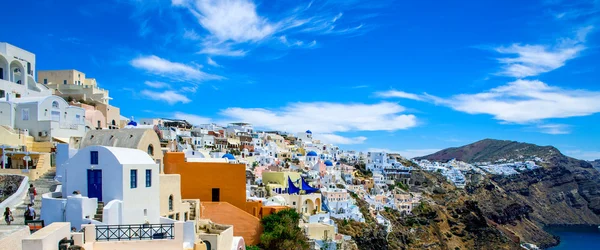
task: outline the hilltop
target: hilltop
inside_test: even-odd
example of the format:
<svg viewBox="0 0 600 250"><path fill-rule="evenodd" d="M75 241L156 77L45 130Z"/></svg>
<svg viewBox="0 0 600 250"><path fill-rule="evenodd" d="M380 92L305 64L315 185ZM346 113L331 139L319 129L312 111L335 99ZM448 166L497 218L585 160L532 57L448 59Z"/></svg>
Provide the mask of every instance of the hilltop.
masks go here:
<svg viewBox="0 0 600 250"><path fill-rule="evenodd" d="M596 159L598 160L590 161L589 162L590 164L599 171L600 171L600 159Z"/></svg>
<svg viewBox="0 0 600 250"><path fill-rule="evenodd" d="M422 192L428 207L428 212L413 210L413 215L405 217L386 211L381 213L393 223L393 231L387 236L388 242L386 247L404 249L519 249L519 243L533 243L544 248L558 244L559 239L546 232L543 228L553 225L600 225L600 173L588 162L568 157L552 146L540 146L533 144L509 141L486 139L465 146L446 149L430 155L417 158L435 161L447 161L454 159L471 163L502 160L514 160L537 157L542 163L543 167L508 176L498 175L482 175L475 173L467 173L468 184L464 189L460 189L451 184L439 173L433 173L417 170L413 171L411 178L411 191ZM378 241L374 234L357 238L358 242L366 240L370 243Z"/></svg>
<svg viewBox="0 0 600 250"><path fill-rule="evenodd" d="M543 159L547 159L557 155L562 155L559 150L551 146L540 146L533 144L505 140L485 139L471 144L459 147L448 148L426 156L415 158L419 160L422 159L444 162L454 159L461 161L470 163L477 162L490 162L505 159L519 159L525 157L538 157Z"/></svg>

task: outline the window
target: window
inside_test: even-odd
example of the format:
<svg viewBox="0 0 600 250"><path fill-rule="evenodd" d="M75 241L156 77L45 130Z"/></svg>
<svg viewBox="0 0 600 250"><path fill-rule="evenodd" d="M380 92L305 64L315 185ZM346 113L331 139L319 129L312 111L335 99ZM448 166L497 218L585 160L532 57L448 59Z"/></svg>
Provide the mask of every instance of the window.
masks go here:
<svg viewBox="0 0 600 250"><path fill-rule="evenodd" d="M175 219L175 220L179 221L180 219L180 215L181 214L177 213Z"/></svg>
<svg viewBox="0 0 600 250"><path fill-rule="evenodd" d="M5 91L4 90L0 90L0 98L4 98L5 96ZM1 76L2 78L2 73L0 70L0 79L2 79ZM0 69L1 71L1 67Z"/></svg>
<svg viewBox="0 0 600 250"><path fill-rule="evenodd" d="M147 153L151 156L155 155L153 153L154 148L153 150L153 145L149 145L147 151Z"/></svg>
<svg viewBox="0 0 600 250"><path fill-rule="evenodd" d="M146 187L151 187L151 179L152 175L151 170L146 170Z"/></svg>
<svg viewBox="0 0 600 250"><path fill-rule="evenodd" d="M170 195L168 201L168 205L169 211L173 211L173 195Z"/></svg>
<svg viewBox="0 0 600 250"><path fill-rule="evenodd" d="M137 188L137 170L133 169L131 170L130 171L130 188Z"/></svg>
<svg viewBox="0 0 600 250"><path fill-rule="evenodd" d="M57 101L53 101L52 104L52 108L59 108L59 103Z"/></svg>
<svg viewBox="0 0 600 250"><path fill-rule="evenodd" d="M29 120L29 110L28 108L24 108L23 110L22 108L22 120Z"/></svg>
<svg viewBox="0 0 600 250"><path fill-rule="evenodd" d="M67 80L64 80L63 83L65 86L67 84Z"/></svg>
<svg viewBox="0 0 600 250"><path fill-rule="evenodd" d="M93 165L97 165L98 163L98 151L90 151L90 164Z"/></svg>
<svg viewBox="0 0 600 250"><path fill-rule="evenodd" d="M44 84L47 84L47 79L44 79Z"/></svg>

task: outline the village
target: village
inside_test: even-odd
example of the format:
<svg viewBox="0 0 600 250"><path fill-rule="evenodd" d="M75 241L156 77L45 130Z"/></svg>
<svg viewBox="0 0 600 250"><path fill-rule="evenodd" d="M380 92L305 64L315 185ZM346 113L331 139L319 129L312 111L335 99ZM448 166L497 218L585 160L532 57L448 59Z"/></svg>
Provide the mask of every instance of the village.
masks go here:
<svg viewBox="0 0 600 250"><path fill-rule="evenodd" d="M384 226L390 223L378 212L391 208L407 215L421 202L421 194L408 189L413 164L398 154L381 152L362 152L343 150L335 145L322 143L308 128L305 132L261 131L247 123L215 124L191 124L184 120L165 118L134 119L122 115L119 108L111 105L109 91L101 88L95 80L76 70L36 71L35 54L6 43L0 43L0 128L2 209L10 209L10 226L3 226L2 249L55 249L57 245L64 244L93 249L242 249L260 243L262 218L286 209L293 209L301 215L299 225L314 249L337 249L352 241L351 237L337 233L335 219L365 222L365 216L370 216ZM360 211L357 199L368 202L368 215ZM354 169L357 165L365 166L368 175Z"/></svg>

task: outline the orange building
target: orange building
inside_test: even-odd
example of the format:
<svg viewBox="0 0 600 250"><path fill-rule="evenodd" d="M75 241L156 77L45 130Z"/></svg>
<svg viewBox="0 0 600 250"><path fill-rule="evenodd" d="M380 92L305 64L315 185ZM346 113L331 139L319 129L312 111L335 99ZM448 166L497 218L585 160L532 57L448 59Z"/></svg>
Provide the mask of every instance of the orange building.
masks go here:
<svg viewBox="0 0 600 250"><path fill-rule="evenodd" d="M287 208L288 207L263 207L261 201L246 201L246 170L244 164L233 164L224 159L214 159L214 161L187 161L183 152L167 152L164 156L164 174L179 174L181 178L181 199L199 199L201 204L201 218L209 219L215 223L234 225L234 235L243 237L247 245L255 245L259 243L262 230L260 219L265 216Z"/></svg>
<svg viewBox="0 0 600 250"><path fill-rule="evenodd" d="M181 193L182 199L200 199L201 202L227 202L243 210L246 210L246 170L244 164L233 164L226 162L187 162L183 152L167 152L164 156L164 170L165 174L179 174L181 177Z"/></svg>

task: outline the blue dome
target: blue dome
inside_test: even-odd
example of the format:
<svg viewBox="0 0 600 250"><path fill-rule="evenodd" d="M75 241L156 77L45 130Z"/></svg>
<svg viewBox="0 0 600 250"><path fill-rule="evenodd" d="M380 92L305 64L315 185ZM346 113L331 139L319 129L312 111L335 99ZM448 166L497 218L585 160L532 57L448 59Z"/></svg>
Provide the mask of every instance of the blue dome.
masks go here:
<svg viewBox="0 0 600 250"><path fill-rule="evenodd" d="M137 123L136 122L132 120L133 121L131 121L126 125L137 126Z"/></svg>
<svg viewBox="0 0 600 250"><path fill-rule="evenodd" d="M312 151L308 152L307 156L316 156L314 157L318 156L316 152L315 151Z"/></svg>
<svg viewBox="0 0 600 250"><path fill-rule="evenodd" d="M311 134L313 133L309 130L307 130L306 132L307 134Z"/></svg>
<svg viewBox="0 0 600 250"><path fill-rule="evenodd" d="M304 156L302 154L298 153L297 156Z"/></svg>
<svg viewBox="0 0 600 250"><path fill-rule="evenodd" d="M235 160L235 157L231 154L228 153L222 156L224 157L221 158L227 158L229 160Z"/></svg>
<svg viewBox="0 0 600 250"><path fill-rule="evenodd" d="M323 163L327 166L333 166L333 163L329 160L327 160Z"/></svg>

